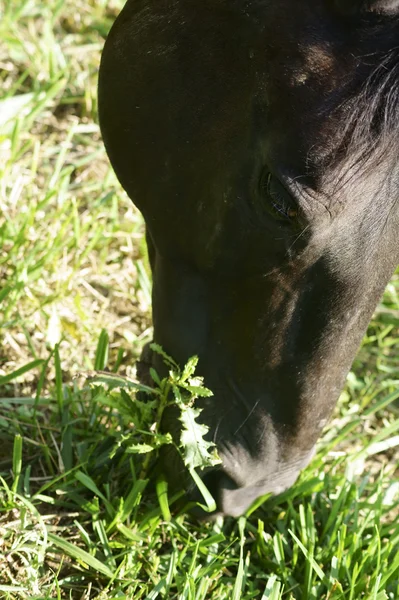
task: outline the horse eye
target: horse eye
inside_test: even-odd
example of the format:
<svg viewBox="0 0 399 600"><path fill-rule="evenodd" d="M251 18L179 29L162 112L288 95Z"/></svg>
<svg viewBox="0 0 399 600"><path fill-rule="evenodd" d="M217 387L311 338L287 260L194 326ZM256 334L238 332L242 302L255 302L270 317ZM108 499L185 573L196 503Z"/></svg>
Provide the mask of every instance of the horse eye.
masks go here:
<svg viewBox="0 0 399 600"><path fill-rule="evenodd" d="M292 197L278 179L269 172L266 172L262 178L261 183L261 193L262 197L265 201L265 204L268 211L277 221L288 223L294 223L298 217L298 208Z"/></svg>

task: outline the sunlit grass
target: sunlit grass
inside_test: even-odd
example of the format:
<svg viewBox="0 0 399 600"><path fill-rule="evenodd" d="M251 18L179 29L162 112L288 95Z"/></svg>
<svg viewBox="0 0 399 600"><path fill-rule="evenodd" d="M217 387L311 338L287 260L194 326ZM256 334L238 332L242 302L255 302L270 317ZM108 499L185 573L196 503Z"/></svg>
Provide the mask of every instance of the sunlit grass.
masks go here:
<svg viewBox="0 0 399 600"><path fill-rule="evenodd" d="M378 600L399 598L399 452L399 275L393 278L359 352L333 420L320 441L318 454L293 489L254 508L247 519L197 523L179 510L173 497L166 505L158 500L151 481L141 479L141 461L123 444L111 460L110 453L122 434L132 432L127 418L114 408L111 390L87 383L86 371L105 368L134 378L134 363L144 343L151 339L149 275L142 218L122 191L111 170L102 145L97 120L96 80L103 37L124 1L29 0L0 2L0 333L0 596L9 599L76 598L191 599Z"/></svg>

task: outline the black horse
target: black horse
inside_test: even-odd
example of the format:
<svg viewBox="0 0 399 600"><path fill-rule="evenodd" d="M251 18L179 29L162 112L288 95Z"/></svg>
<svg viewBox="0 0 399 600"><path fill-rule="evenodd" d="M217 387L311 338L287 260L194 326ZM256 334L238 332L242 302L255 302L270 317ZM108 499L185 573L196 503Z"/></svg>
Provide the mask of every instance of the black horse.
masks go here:
<svg viewBox="0 0 399 600"><path fill-rule="evenodd" d="M375 306L399 260L399 0L128 0L106 42L100 70L99 91L100 123L107 152L121 184L144 215L153 280L154 339L182 365L193 354L199 355L199 371L215 395L203 404L202 419L209 427L224 464L204 476L223 514L239 515L260 495L289 488L310 459L318 436L330 415ZM177 426L174 413L166 415L165 427L173 431ZM161 371L158 357L153 356L153 364Z"/></svg>

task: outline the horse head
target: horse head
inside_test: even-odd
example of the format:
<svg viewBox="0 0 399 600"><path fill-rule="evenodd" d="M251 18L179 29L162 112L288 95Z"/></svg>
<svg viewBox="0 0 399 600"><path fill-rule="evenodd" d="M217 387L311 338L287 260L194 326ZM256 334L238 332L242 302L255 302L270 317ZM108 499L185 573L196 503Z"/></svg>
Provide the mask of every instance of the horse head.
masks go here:
<svg viewBox="0 0 399 600"><path fill-rule="evenodd" d="M223 514L240 515L260 494L280 492L292 484L312 455L317 440L332 411L374 309L399 260L399 26L397 1L259 0L128 0L106 42L100 71L99 94L100 123L107 152L123 187L144 215L153 280L154 339L182 365L193 355L199 355L199 372L215 396L201 401L201 416L219 450L223 465L203 475ZM172 479L185 486L183 466L170 454L164 460ZM179 422L172 410L165 415L164 428L178 433ZM150 357L158 372L164 368L158 355Z"/></svg>

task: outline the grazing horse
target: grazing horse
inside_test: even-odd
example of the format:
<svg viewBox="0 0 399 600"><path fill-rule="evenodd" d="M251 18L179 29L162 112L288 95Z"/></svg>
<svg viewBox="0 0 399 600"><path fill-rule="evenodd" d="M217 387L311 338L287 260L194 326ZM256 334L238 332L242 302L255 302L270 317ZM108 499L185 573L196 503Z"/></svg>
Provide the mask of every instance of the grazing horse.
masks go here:
<svg viewBox="0 0 399 600"><path fill-rule="evenodd" d="M332 411L372 313L399 260L399 0L128 0L110 33L103 52L99 81L99 118L105 146L120 183L145 217L153 284L154 340L181 364L196 353L199 357L198 370L215 396L201 401L201 418L217 446L223 464L203 475L222 514L240 516L260 494L278 493L291 486L312 455L317 440ZM173 409L165 415L164 428L175 432L179 424ZM169 468L184 486L181 467L170 463ZM152 364L161 371L160 357L153 355Z"/></svg>

